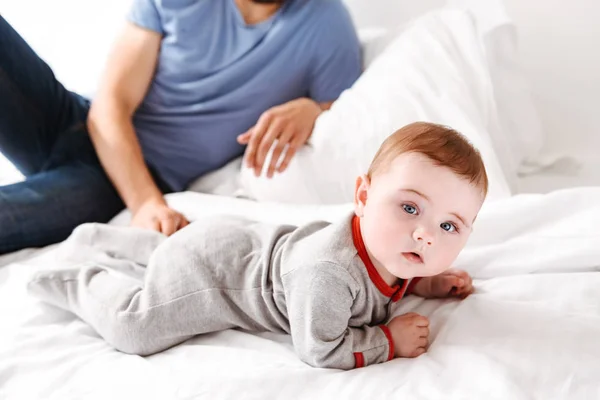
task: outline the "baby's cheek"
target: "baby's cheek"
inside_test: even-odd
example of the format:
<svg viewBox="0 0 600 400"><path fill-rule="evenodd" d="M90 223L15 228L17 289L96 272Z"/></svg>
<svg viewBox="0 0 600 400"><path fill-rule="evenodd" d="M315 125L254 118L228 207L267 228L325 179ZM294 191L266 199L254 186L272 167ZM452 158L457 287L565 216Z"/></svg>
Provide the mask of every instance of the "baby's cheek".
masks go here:
<svg viewBox="0 0 600 400"><path fill-rule="evenodd" d="M454 247L447 249L444 255L443 259L443 263L448 266L448 268L452 267L457 258L459 254L461 249L459 248Z"/></svg>
<svg viewBox="0 0 600 400"><path fill-rule="evenodd" d="M385 244L389 245L389 244L393 243L395 235L394 229L386 223L382 223L377 226L370 230L371 235L371 239L376 243L381 244Z"/></svg>
<svg viewBox="0 0 600 400"><path fill-rule="evenodd" d="M443 272L448 269L451 268L453 263L458 256L458 252L452 247L445 247L439 249L439 253L437 254L436 261L438 272L439 273Z"/></svg>
<svg viewBox="0 0 600 400"><path fill-rule="evenodd" d="M379 235L375 240L376 245L379 257L387 260L396 252L396 246L392 240L384 235Z"/></svg>
<svg viewBox="0 0 600 400"><path fill-rule="evenodd" d="M373 253L373 255L379 259L384 256L389 247L389 243L386 241L385 235L376 229L371 229L363 233L365 233L363 240L368 249Z"/></svg>
<svg viewBox="0 0 600 400"><path fill-rule="evenodd" d="M444 272L450 268L452 266L446 261L448 260L436 260L435 264L430 268L431 272L430 275L433 276L438 275Z"/></svg>

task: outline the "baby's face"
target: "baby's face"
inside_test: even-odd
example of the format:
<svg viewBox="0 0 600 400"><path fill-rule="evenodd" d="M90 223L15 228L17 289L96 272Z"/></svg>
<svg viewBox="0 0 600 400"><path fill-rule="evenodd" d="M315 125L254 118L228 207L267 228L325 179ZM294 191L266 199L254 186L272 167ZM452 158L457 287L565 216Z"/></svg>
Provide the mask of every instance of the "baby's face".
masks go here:
<svg viewBox="0 0 600 400"><path fill-rule="evenodd" d="M406 153L397 157L386 171L376 174L370 182L366 176L358 178L355 211L361 219L361 231L365 245L374 264L381 273L404 279L437 275L449 268L465 245L472 230L472 225L484 200L482 191L447 168L437 166L425 156L419 153Z"/></svg>

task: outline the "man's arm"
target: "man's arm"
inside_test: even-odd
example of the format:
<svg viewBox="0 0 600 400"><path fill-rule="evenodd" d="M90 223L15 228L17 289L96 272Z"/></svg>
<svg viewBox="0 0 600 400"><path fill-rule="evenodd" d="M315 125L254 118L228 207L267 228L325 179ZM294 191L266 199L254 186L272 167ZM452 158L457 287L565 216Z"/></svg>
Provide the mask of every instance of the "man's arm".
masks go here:
<svg viewBox="0 0 600 400"><path fill-rule="evenodd" d="M311 135L317 118L323 111L328 110L344 90L350 87L360 75L362 67L359 42L350 15L341 2L329 2L323 4L320 16L322 23L315 23L313 50L310 68L308 79L308 97L293 100L265 111L254 126L237 138L239 143L248 145L245 154L246 166L254 169L256 177L260 175L269 151L273 149L271 159L266 172L266 177L271 178L276 171L280 173L286 169L297 150L305 144Z"/></svg>
<svg viewBox="0 0 600 400"><path fill-rule="evenodd" d="M306 143L312 133L316 120L321 113L330 109L335 101L318 102L309 98L300 98L270 109L263 113L255 126L238 137L238 143L248 145L245 155L247 167L254 168L256 177L260 175L268 153L276 141L266 176L271 179L276 171L280 173L284 171L299 148ZM285 156L281 156L285 149Z"/></svg>
<svg viewBox="0 0 600 400"><path fill-rule="evenodd" d="M319 107L320 107L322 111L326 111L330 109L333 104L333 101L329 101L331 102L327 102L319 103Z"/></svg>
<svg viewBox="0 0 600 400"><path fill-rule="evenodd" d="M316 120L320 114L330 108L333 102L318 103L308 98L299 98L279 106L273 107L262 114L256 125L246 132L238 137L238 143L248 145L245 153L246 163L249 168L254 168L256 177L260 175L268 153L272 146L274 146L270 164L269 164L266 175L270 179L276 171L281 173L285 170L298 149L305 144L312 132ZM285 156L280 159L285 149Z"/></svg>
<svg viewBox="0 0 600 400"><path fill-rule="evenodd" d="M135 111L143 99L153 78L161 42L161 34L128 23L124 31L118 39L110 55L105 72L95 99L92 104L88 118L88 129L102 165L125 203L133 215L132 225L157 230L169 235L187 224L185 218L180 214L168 208L162 194L154 182L144 161L140 146L133 127L132 118Z"/></svg>

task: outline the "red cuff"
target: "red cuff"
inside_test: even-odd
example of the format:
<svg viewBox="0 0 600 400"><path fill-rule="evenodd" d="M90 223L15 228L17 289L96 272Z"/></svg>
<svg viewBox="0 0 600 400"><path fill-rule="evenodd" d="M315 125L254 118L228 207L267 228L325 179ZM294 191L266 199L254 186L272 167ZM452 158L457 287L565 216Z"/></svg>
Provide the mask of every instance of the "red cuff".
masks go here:
<svg viewBox="0 0 600 400"><path fill-rule="evenodd" d="M355 353L357 352L353 353L355 358L355 368L359 368L364 367L364 357L362 353Z"/></svg>
<svg viewBox="0 0 600 400"><path fill-rule="evenodd" d="M388 361L392 360L394 357L394 345L391 333L389 329L386 325L379 325L379 326L387 337L389 344L389 348Z"/></svg>
<svg viewBox="0 0 600 400"><path fill-rule="evenodd" d="M412 294L414 287L422 278L423 277L416 277L411 280L409 285L405 293L408 295Z"/></svg>

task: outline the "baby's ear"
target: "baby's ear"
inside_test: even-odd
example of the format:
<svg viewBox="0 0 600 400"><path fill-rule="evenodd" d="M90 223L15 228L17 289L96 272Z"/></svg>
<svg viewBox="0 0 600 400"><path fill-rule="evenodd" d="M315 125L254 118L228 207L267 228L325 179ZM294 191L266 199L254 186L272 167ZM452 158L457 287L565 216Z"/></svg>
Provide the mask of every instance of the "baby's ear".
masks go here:
<svg viewBox="0 0 600 400"><path fill-rule="evenodd" d="M355 209L355 213L358 217L362 217L364 213L364 208L366 204L368 195L368 191L370 187L370 180L368 176L363 174L356 179L355 191L354 200Z"/></svg>

